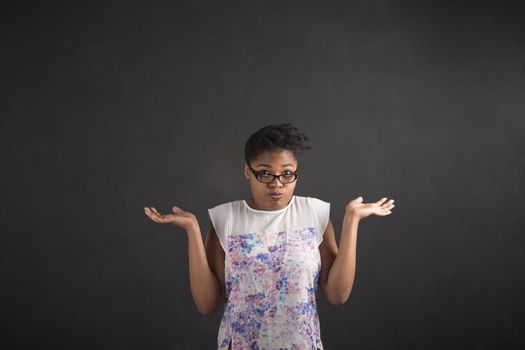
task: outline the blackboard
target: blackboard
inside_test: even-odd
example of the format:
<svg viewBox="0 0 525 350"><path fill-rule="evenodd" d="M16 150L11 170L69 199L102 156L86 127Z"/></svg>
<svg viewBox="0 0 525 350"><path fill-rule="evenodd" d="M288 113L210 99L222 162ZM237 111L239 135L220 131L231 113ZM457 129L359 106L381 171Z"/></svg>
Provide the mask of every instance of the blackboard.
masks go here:
<svg viewBox="0 0 525 350"><path fill-rule="evenodd" d="M359 225L356 284L347 303L334 307L320 293L318 301L323 343L329 349L492 349L522 344L524 243L525 56L523 19L518 7L504 2L432 2L374 0L337 2L230 2L208 1L12 3L2 5L0 60L2 76L1 148L3 165L0 256L2 339L6 349L214 349L221 312L207 317L196 312L189 287L187 241L182 229L154 224L142 213L145 205L166 213L174 204L197 215L203 235L208 224L207 209L227 201L249 198L249 189L242 177L243 147L249 135L264 125L291 122L310 136L311 148L300 161L301 175L295 194L316 197L331 203L331 218L339 238L345 203L360 195L368 202L386 196L397 201L392 216L368 218Z"/></svg>

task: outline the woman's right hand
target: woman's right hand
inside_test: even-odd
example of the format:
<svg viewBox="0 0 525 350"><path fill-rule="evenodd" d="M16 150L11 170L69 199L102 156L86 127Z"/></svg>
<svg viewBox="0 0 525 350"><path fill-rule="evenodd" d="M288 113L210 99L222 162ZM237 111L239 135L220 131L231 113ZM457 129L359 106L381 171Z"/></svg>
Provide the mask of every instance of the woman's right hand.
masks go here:
<svg viewBox="0 0 525 350"><path fill-rule="evenodd" d="M155 222L165 224L173 224L187 230L193 226L197 221L195 215L189 212L185 211L180 208L176 206L172 208L173 213L171 213L164 215L160 214L154 207L144 207L145 214L152 220Z"/></svg>

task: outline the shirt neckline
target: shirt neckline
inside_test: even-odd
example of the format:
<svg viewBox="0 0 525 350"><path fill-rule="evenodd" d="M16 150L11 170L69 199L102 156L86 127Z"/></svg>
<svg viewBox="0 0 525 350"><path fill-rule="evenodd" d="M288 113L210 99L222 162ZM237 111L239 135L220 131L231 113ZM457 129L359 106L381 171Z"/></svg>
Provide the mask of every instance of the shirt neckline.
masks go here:
<svg viewBox="0 0 525 350"><path fill-rule="evenodd" d="M276 210L259 210L252 208L247 204L246 200L242 200L243 205L249 210L255 212L260 213L275 214L280 213L284 211L290 207L294 201L296 196L294 195L292 195L292 197L286 207Z"/></svg>

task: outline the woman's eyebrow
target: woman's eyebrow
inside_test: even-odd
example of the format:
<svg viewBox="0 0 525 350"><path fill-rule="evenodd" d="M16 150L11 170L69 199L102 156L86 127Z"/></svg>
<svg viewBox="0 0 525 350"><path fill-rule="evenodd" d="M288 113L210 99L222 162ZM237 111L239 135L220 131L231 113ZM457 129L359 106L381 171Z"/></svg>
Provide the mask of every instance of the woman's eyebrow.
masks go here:
<svg viewBox="0 0 525 350"><path fill-rule="evenodd" d="M257 167L261 166L265 166L271 168L272 168L272 166L267 164L258 164ZM293 164L287 163L289 164L284 164L282 165L283 167L288 166L292 166L293 168Z"/></svg>

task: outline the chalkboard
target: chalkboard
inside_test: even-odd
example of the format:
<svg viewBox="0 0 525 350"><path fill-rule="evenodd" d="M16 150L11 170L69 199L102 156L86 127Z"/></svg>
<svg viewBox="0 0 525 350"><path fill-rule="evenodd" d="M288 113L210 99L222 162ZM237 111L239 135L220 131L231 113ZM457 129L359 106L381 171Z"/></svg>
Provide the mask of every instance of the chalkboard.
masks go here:
<svg viewBox="0 0 525 350"><path fill-rule="evenodd" d="M327 349L491 349L522 345L525 245L523 212L525 163L525 57L523 16L518 7L504 2L432 2L374 0L337 2L196 1L122 2L12 2L2 5L0 59L2 93L1 102L2 201L0 250L2 341L4 349L214 349L222 310L206 317L197 311L190 292L186 233L178 227L154 224L142 211L150 205L165 213L176 205L197 215L203 238L209 222L207 209L224 202L250 198L249 189L242 176L244 144L250 134L266 125L290 122L309 135L312 148L301 159L296 195L315 197L331 203L331 218L339 241L345 205L360 194L367 203L385 196L396 200L392 216L367 218L359 224L356 280L349 300L341 305L332 305L318 292L322 340Z"/></svg>

